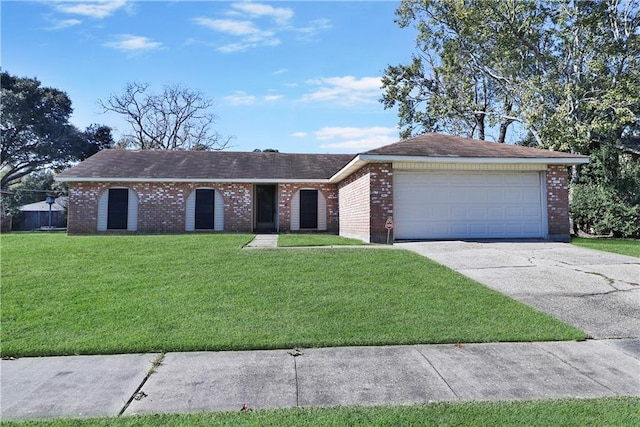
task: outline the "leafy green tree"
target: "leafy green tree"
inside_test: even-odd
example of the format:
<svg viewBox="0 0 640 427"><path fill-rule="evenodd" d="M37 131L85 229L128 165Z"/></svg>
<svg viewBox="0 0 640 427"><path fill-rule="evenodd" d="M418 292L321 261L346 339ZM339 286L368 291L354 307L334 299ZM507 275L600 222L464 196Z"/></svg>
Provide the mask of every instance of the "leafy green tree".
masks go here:
<svg viewBox="0 0 640 427"><path fill-rule="evenodd" d="M15 215L19 213L18 208L23 205L38 202L45 200L47 196L59 197L67 193L67 187L66 183L61 183L54 180L55 175L51 170L35 171L22 178L21 182L14 184L11 188L11 195L4 197L4 208L7 214L11 215Z"/></svg>
<svg viewBox="0 0 640 427"><path fill-rule="evenodd" d="M414 24L418 32L417 51L409 65L388 66L383 79L384 94L381 100L387 109L398 105L402 138L432 130L485 139L490 128L499 127L498 142L505 142L509 126L514 122L522 120L518 82L541 67L543 61L538 56L538 45L543 43L540 24L543 18L533 2L519 1L457 1L405 0L397 10L397 22L402 28Z"/></svg>
<svg viewBox="0 0 640 427"><path fill-rule="evenodd" d="M640 113L640 59L639 4L637 0L581 1L497 0L405 0L397 10L398 24L402 27L414 25L418 31L417 52L409 65L388 66L383 79L384 94L381 100L387 109L398 105L399 124L404 137L430 131L442 131L485 139L489 128L499 129L497 140L526 143L559 150L588 153L602 141L619 138L637 126ZM507 132L515 122L520 132L508 137Z"/></svg>
<svg viewBox="0 0 640 427"><path fill-rule="evenodd" d="M86 158L104 149L109 149L114 148L115 142L112 133L112 129L108 126L96 124L92 124L83 131L77 133L77 147L81 154L81 158Z"/></svg>
<svg viewBox="0 0 640 427"><path fill-rule="evenodd" d="M20 78L3 71L0 73L2 102L0 108L1 155L0 153L1 188L6 189L9 185L19 182L24 176L44 168L58 169L67 166L71 162L81 160L110 144L110 131L105 127L93 127L82 133L68 121L72 112L71 101L66 93L54 88L42 87L40 81L34 78Z"/></svg>
<svg viewBox="0 0 640 427"><path fill-rule="evenodd" d="M640 162L620 147L609 143L604 143L592 152L590 162L583 169L577 184L573 186L570 208L576 230L601 235L611 235L615 237L640 237Z"/></svg>

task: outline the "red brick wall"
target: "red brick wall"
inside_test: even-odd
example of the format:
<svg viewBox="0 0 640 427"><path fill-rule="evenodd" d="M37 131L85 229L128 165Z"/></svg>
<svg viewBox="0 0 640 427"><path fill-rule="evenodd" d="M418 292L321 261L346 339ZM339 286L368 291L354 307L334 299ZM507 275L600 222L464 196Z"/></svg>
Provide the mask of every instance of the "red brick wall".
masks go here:
<svg viewBox="0 0 640 427"><path fill-rule="evenodd" d="M363 167L338 184L339 200L339 235L346 237L357 238L368 242L370 237L370 201L369 197L370 179L369 172L367 167Z"/></svg>
<svg viewBox="0 0 640 427"><path fill-rule="evenodd" d="M365 166L347 178L339 184L340 235L347 237L356 237L370 242L387 243L387 231L385 227L386 220L393 215L393 172L391 163L373 163ZM393 241L393 234L391 233L389 241Z"/></svg>
<svg viewBox="0 0 640 427"><path fill-rule="evenodd" d="M368 165L370 178L370 201L371 205L370 212L371 217L370 230L370 241L377 243L386 243L387 239L387 231L385 227L387 219L393 217L393 173L392 164L388 163L376 163ZM393 243L393 231L391 231L389 241Z"/></svg>
<svg viewBox="0 0 640 427"><path fill-rule="evenodd" d="M223 196L225 212L224 223L224 231L239 232L253 232L253 196L253 184L249 183L227 183L225 184L216 184L211 186L220 190Z"/></svg>
<svg viewBox="0 0 640 427"><path fill-rule="evenodd" d="M67 229L69 234L90 233L97 233L98 200L103 191L108 187L102 183L69 183L69 192L67 222Z"/></svg>
<svg viewBox="0 0 640 427"><path fill-rule="evenodd" d="M551 240L569 241L570 237L568 181L568 171L566 166L560 165L548 165L546 175L548 231Z"/></svg>
<svg viewBox="0 0 640 427"><path fill-rule="evenodd" d="M290 231L291 223L291 200L297 191L303 188L308 189L316 189L322 193L326 200L327 210L326 214L327 222L327 231L337 233L338 231L338 190L336 185L330 184L306 183L286 183L278 185L278 209L279 231L285 232Z"/></svg>
<svg viewBox="0 0 640 427"><path fill-rule="evenodd" d="M86 183L70 183L69 188L68 221L68 230L69 234L90 233L97 232L98 201L103 192L111 187L126 187L136 192L138 199L138 221L137 228L138 232L159 233L185 231L186 200L193 190L199 187L205 187L214 188L222 193L224 201L224 225L225 231L243 232L252 232L252 184L223 183L219 184L187 183L108 183L104 182Z"/></svg>

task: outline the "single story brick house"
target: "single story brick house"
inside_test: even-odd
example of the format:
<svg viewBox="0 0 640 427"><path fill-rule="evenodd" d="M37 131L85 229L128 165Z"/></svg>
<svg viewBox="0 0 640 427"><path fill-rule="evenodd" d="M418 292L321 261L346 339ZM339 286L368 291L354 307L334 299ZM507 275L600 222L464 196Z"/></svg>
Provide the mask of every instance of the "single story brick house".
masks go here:
<svg viewBox="0 0 640 427"><path fill-rule="evenodd" d="M104 150L60 174L56 179L69 184L68 232L72 234L110 232L171 233L196 231L269 232L326 231L371 242L385 242L387 238L386 220L393 218L393 239L541 238L555 240L569 240L568 166L587 163L589 157L526 147L508 145L433 133L429 133L355 155L331 154L295 154L262 152L119 150Z"/></svg>

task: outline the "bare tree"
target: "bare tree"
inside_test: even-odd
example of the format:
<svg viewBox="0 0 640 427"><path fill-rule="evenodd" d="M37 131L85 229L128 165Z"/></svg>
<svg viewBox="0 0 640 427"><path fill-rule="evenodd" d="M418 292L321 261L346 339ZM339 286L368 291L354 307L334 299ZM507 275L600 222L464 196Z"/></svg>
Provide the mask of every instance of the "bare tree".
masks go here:
<svg viewBox="0 0 640 427"><path fill-rule="evenodd" d="M125 135L119 146L143 149L188 150L222 150L228 147L232 137L224 137L214 130L213 126L217 117L212 111L214 103L211 99L206 98L202 92L177 85L165 86L160 93L150 92L150 84L134 82L128 83L120 95L112 95L105 101L98 101L104 112L111 111L122 115L131 127L132 133Z"/></svg>

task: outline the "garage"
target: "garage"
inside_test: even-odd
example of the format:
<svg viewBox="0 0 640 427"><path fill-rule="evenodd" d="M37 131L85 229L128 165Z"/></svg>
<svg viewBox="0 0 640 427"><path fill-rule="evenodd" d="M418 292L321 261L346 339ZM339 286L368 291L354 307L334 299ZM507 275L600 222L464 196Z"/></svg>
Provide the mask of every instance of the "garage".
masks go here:
<svg viewBox="0 0 640 427"><path fill-rule="evenodd" d="M546 209L543 172L537 171L507 172L503 171L394 171L394 199L395 239L453 239L476 238L546 238Z"/></svg>

